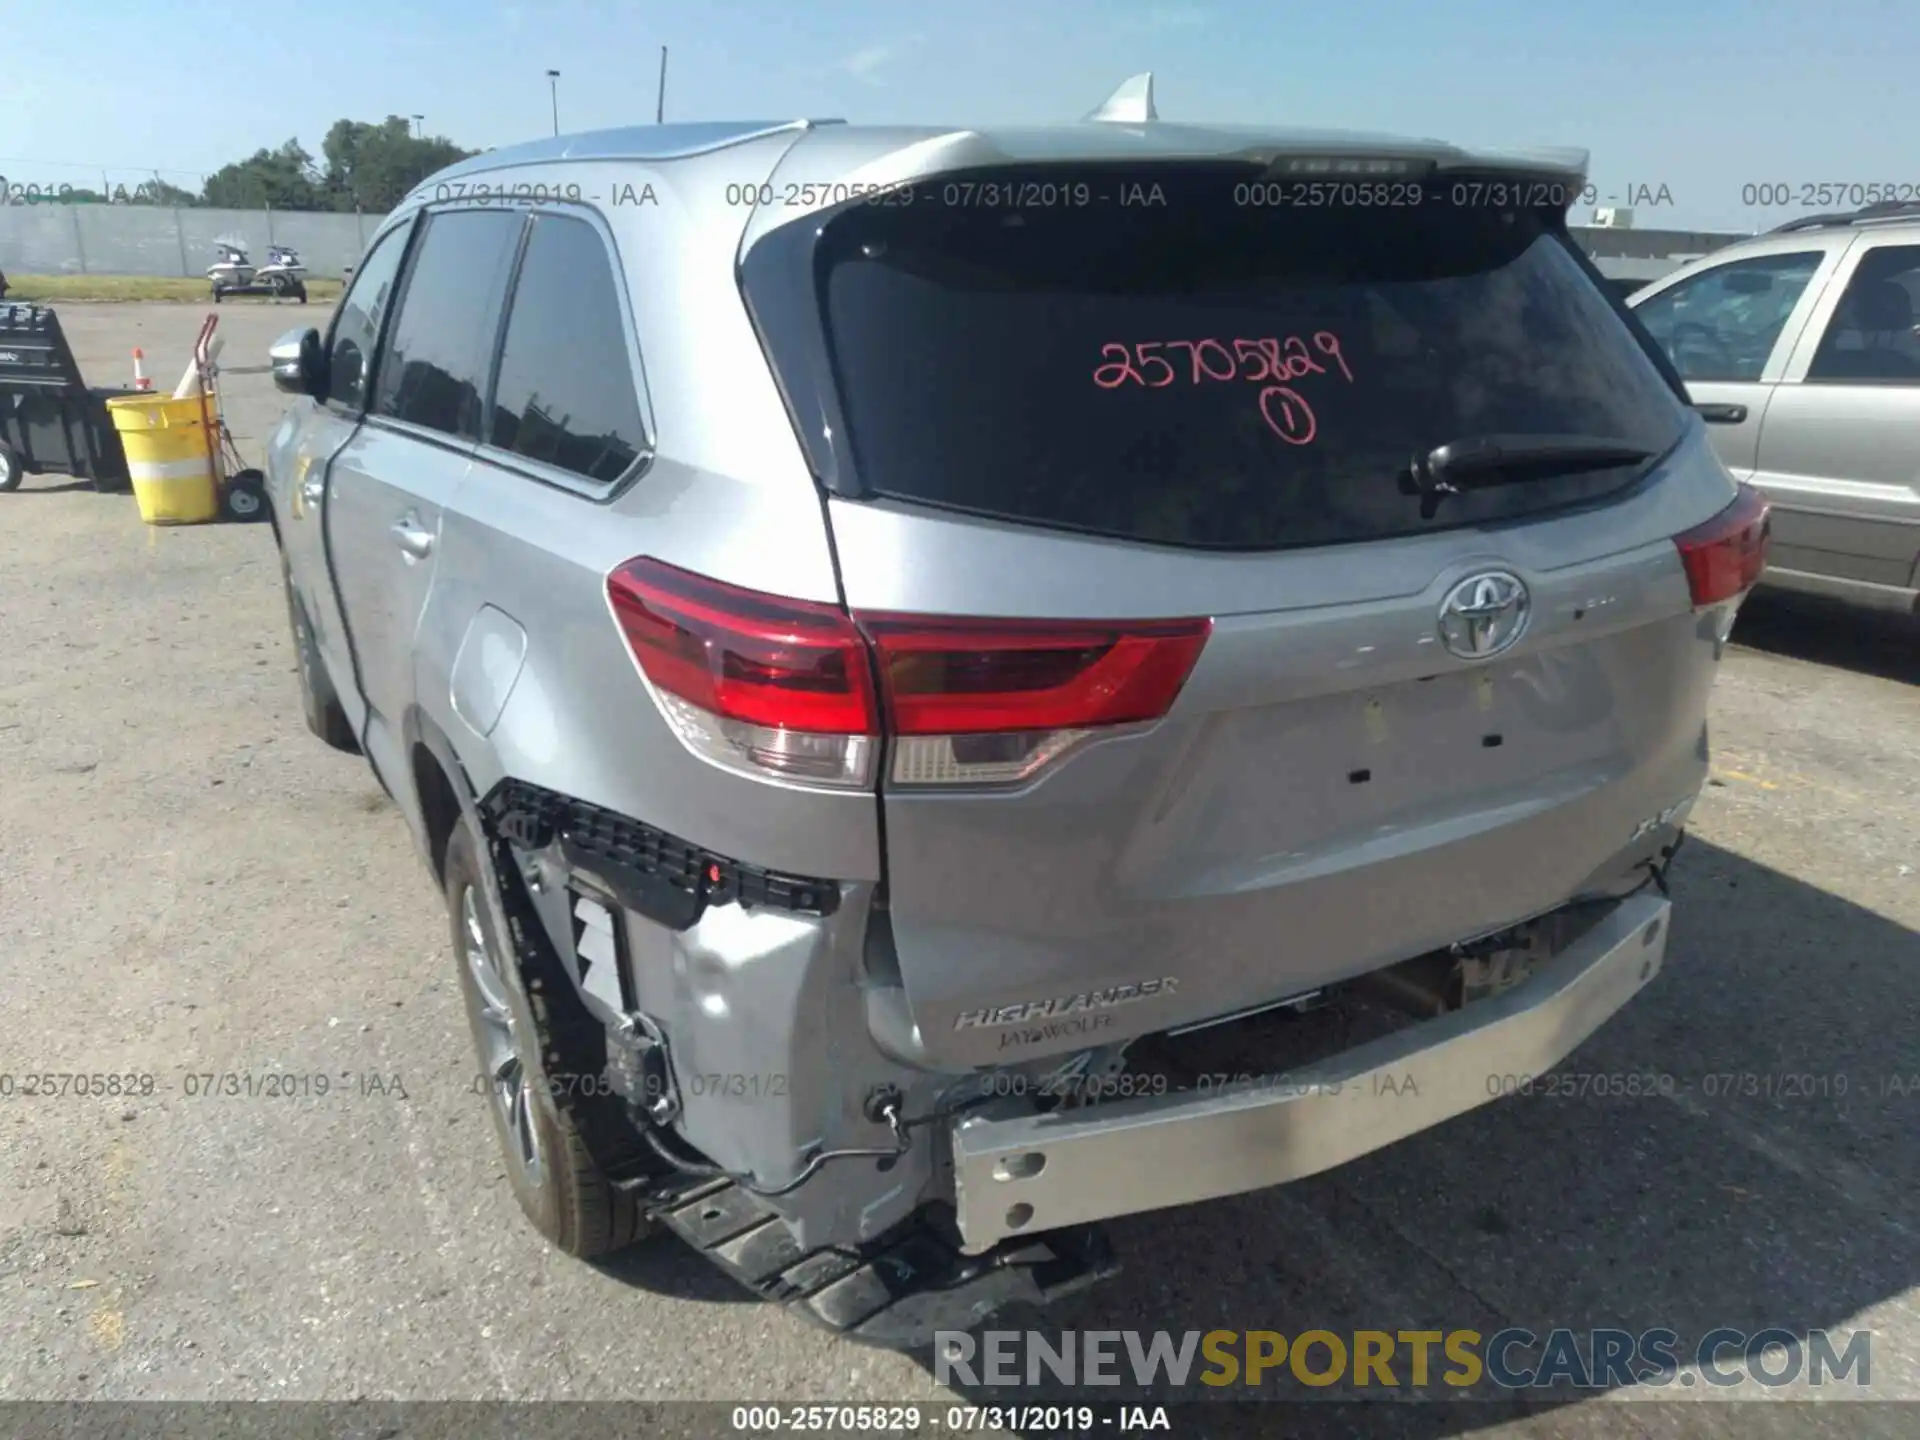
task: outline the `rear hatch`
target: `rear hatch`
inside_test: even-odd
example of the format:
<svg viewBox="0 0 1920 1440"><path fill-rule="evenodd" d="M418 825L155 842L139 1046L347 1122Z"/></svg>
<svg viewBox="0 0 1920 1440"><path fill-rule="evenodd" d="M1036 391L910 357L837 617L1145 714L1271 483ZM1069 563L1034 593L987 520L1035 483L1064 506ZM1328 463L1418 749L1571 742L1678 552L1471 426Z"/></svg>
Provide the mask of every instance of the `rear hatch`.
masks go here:
<svg viewBox="0 0 1920 1440"><path fill-rule="evenodd" d="M1644 826L1698 790L1715 638L1672 541L1736 497L1670 378L1573 248L1547 182L1449 173L1310 183L1242 162L1004 168L944 176L767 234L743 258L743 289L828 495L845 600L870 638L892 736L880 785L886 878L874 976L898 986L926 1057L953 1065L1021 1061L1259 1007L1526 918L1630 876L1666 834Z"/></svg>

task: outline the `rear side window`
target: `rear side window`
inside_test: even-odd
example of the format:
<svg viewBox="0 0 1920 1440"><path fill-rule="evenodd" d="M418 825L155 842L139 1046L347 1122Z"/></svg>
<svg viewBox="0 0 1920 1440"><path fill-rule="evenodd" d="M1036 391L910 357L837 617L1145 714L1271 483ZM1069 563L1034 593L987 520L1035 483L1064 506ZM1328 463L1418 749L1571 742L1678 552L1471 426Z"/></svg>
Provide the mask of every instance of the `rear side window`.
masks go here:
<svg viewBox="0 0 1920 1440"><path fill-rule="evenodd" d="M1859 261L1825 333L1807 374L1809 382L1864 383L1920 386L1920 329L1915 322L1920 312L1920 247L1887 245L1869 249Z"/></svg>
<svg viewBox="0 0 1920 1440"><path fill-rule="evenodd" d="M1188 166L1160 171L1004 174L988 185L924 185L911 203L849 207L827 227L812 269L858 482L867 492L1054 527L1182 546L1260 550L1356 541L1457 525L1493 522L1596 499L1635 483L1644 463L1468 490L1424 519L1411 462L1443 444L1492 435L1598 436L1659 456L1684 433L1685 409L1577 258L1556 215L1470 203L1487 191L1447 181L1349 186L1364 203L1276 203L1291 191L1250 183L1244 166Z"/></svg>
<svg viewBox="0 0 1920 1440"><path fill-rule="evenodd" d="M478 439L486 379L510 265L523 222L518 212L449 211L431 216L406 281L376 385L374 412L462 439Z"/></svg>
<svg viewBox="0 0 1920 1440"><path fill-rule="evenodd" d="M579 219L544 214L536 219L516 285L496 386L489 441L496 447L557 467L592 481L613 482L627 472L648 446L626 339L626 313L607 247L594 227Z"/></svg>

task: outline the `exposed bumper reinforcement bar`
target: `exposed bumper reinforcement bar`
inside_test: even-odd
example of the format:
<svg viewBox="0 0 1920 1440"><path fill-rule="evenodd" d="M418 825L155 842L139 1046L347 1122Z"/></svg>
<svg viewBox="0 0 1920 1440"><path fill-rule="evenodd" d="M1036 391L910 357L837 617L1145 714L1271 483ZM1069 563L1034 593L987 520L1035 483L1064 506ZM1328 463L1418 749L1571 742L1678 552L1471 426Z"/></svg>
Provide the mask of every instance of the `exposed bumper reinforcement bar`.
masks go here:
<svg viewBox="0 0 1920 1440"><path fill-rule="evenodd" d="M975 1112L952 1125L958 1227L968 1253L984 1250L1009 1237L1232 1195L1304 1178L1388 1145L1498 1097L1504 1076L1538 1075L1553 1068L1657 974L1665 957L1670 903L1647 891L1630 897L1510 991L1340 1053L1303 1071L1214 1090L1131 1099L1063 1112L1002 1118Z"/></svg>

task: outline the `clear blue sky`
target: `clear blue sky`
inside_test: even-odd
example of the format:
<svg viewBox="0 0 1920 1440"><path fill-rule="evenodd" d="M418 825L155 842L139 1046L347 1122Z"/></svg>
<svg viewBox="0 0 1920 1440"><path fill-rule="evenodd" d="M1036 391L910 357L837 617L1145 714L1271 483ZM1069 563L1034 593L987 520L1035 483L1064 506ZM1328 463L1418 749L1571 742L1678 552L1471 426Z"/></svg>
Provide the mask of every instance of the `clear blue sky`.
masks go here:
<svg viewBox="0 0 1920 1440"><path fill-rule="evenodd" d="M221 164L295 136L313 153L333 119L423 114L427 131L476 149L551 132L546 68L559 68L559 123L567 131L652 120L659 45L669 44L668 120L817 117L925 123L1031 122L1079 117L1130 72L1153 69L1163 118L1378 128L1470 143L1585 145L1602 195L1665 185L1673 204L1637 210L1637 226L1756 228L1800 212L1743 206L1742 186L1762 182L1920 182L1920 7L1916 0L1436 0L1207 0L978 0L926 9L896 0L718 0L664 5L631 0L252 0L0 0L0 171L16 182L134 185L153 169L186 186Z"/></svg>

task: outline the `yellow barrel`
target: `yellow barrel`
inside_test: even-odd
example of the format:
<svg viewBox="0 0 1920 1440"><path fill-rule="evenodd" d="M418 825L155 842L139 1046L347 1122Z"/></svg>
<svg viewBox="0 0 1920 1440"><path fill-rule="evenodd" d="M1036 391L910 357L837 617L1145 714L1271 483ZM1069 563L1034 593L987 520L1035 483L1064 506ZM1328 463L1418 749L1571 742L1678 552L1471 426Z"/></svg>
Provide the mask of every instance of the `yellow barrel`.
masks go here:
<svg viewBox="0 0 1920 1440"><path fill-rule="evenodd" d="M129 473L142 521L154 525L201 523L218 518L219 497L208 430L202 419L201 400L197 397L180 400L158 396L131 396L109 399L106 404L128 459Z"/></svg>

